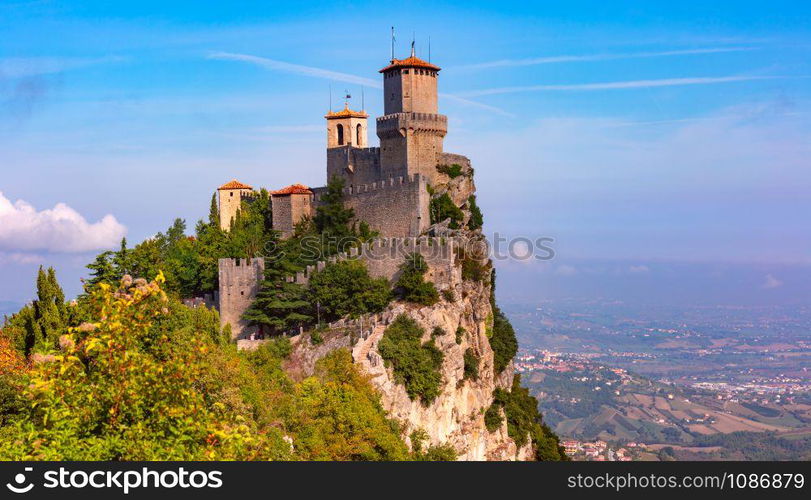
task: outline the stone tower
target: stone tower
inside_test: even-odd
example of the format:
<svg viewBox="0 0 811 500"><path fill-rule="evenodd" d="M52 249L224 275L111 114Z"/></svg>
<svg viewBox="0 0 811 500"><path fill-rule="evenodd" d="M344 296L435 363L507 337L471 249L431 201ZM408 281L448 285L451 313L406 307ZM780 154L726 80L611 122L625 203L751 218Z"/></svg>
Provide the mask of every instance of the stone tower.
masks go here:
<svg viewBox="0 0 811 500"><path fill-rule="evenodd" d="M351 110L346 102L343 110L336 112L330 111L325 116L327 123L327 145L328 149L348 146L358 148L364 148L368 146L367 133L367 121L368 115L363 111L355 111Z"/></svg>
<svg viewBox="0 0 811 500"><path fill-rule="evenodd" d="M412 48L411 56L405 59L393 59L389 65L380 70L384 80L384 116L377 117L377 134L380 140L380 160L383 178L422 174L430 181L435 177L439 154L443 153L443 139L447 131L447 117L438 113L437 80L440 68L416 57Z"/></svg>
<svg viewBox="0 0 811 500"><path fill-rule="evenodd" d="M218 188L219 216L220 228L224 231L230 231L231 223L240 208L242 199L253 195L253 189L250 185L243 184L234 179Z"/></svg>
<svg viewBox="0 0 811 500"><path fill-rule="evenodd" d="M305 217L312 215L313 209L312 203L313 197L313 193L307 186L300 184L293 184L282 189L271 192L272 220L273 228L281 232L284 238L288 237L292 235L296 225Z"/></svg>
<svg viewBox="0 0 811 500"><path fill-rule="evenodd" d="M265 263L264 258L255 258L251 259L219 259L218 263L219 281L219 300L220 322L223 327L227 324L231 325L232 338L245 338L258 330L248 325L241 317L256 297L264 276Z"/></svg>

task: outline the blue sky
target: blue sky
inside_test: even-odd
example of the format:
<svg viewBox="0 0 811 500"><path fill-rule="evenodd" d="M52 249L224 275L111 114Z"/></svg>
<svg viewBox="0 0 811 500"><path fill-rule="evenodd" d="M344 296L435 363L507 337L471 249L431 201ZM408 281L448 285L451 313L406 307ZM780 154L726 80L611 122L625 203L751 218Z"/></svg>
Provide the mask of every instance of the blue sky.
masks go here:
<svg viewBox="0 0 811 500"><path fill-rule="evenodd" d="M352 93L357 108L362 86L367 110L375 117L382 111L377 70L390 58L389 26L397 27L397 56L405 56L413 34L419 55L427 59L429 35L432 61L440 66L441 111L451 119L445 149L472 157L488 232L556 238L557 261L532 265L531 271L564 277L577 273L579 261L622 261L639 270L653 262L713 262L808 265L811 260L811 167L811 6L796 2L476 2L401 2L394 8L375 2L160 2L42 1L4 0L0 7L0 301L28 301L37 265L54 265L72 294L92 254L125 234L132 243L164 229L176 215L192 223L205 215L213 188L232 178L271 188L297 182L320 186L324 181L324 115L332 86L335 104L344 88ZM761 289L776 289L766 275ZM781 284L791 277L771 276Z"/></svg>

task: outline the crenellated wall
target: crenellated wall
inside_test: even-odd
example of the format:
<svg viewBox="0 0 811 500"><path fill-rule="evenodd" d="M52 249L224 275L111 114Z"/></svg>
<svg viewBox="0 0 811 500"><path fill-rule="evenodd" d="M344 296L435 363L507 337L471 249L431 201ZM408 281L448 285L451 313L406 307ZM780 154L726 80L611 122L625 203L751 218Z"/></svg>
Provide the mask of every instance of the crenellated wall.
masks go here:
<svg viewBox="0 0 811 500"><path fill-rule="evenodd" d="M382 277L393 283L399 278L399 268L409 254L418 253L423 256L429 268L425 279L434 283L440 290L448 288L461 279L461 270L457 268L453 240L449 238L436 237L380 238L364 244L360 248L354 247L347 253L342 253L329 259L307 267L305 271L297 273L294 279L297 284L307 284L314 274L321 271L329 264L351 259L359 259L365 263L370 275L375 278Z"/></svg>
<svg viewBox="0 0 811 500"><path fill-rule="evenodd" d="M251 259L218 259L219 277L219 302L220 322L223 327L227 324L231 325L232 338L236 339L248 337L256 331L256 327L251 327L240 317L253 301L263 280L265 267L263 258L255 258Z"/></svg>
<svg viewBox="0 0 811 500"><path fill-rule="evenodd" d="M327 181L335 176L344 177L347 186L358 184L366 184L379 181L383 178L380 165L380 147L360 148L349 146L331 148L327 149Z"/></svg>
<svg viewBox="0 0 811 500"><path fill-rule="evenodd" d="M354 210L356 219L365 222L384 237L399 237L418 236L430 226L429 205L429 194L427 190L427 180L421 174L411 176L390 178L384 181L373 182L368 184L351 185L344 188L346 206ZM314 188L313 206L317 206L326 188Z"/></svg>

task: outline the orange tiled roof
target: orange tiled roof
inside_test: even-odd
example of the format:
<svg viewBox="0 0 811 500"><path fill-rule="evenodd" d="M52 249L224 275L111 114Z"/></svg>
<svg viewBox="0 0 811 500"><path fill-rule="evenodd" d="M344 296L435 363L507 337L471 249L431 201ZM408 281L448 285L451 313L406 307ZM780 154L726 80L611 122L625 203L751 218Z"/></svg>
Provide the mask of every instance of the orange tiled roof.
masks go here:
<svg viewBox="0 0 811 500"><path fill-rule="evenodd" d="M274 195L279 195L302 194L313 194L311 190L306 186L298 183L286 187L279 190L273 191L269 194Z"/></svg>
<svg viewBox="0 0 811 500"><path fill-rule="evenodd" d="M413 55L405 59L393 59L389 65L378 72L382 73L391 69L398 68L419 68L439 71L441 68L437 66L416 57Z"/></svg>
<svg viewBox="0 0 811 500"><path fill-rule="evenodd" d="M229 182L219 187L218 190L228 190L249 189L253 190L252 186L245 184L241 183L235 179L234 179Z"/></svg>
<svg viewBox="0 0 811 500"><path fill-rule="evenodd" d="M325 116L326 119L343 118L353 117L356 118L368 118L368 114L363 111L354 111L349 108L347 103L343 110L335 112L329 111Z"/></svg>

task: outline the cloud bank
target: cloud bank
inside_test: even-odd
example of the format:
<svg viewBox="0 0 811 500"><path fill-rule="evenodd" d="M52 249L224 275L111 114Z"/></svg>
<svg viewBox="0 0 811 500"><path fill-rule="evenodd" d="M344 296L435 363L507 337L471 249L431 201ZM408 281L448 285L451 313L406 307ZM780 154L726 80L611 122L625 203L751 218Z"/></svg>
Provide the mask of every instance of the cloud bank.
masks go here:
<svg viewBox="0 0 811 500"><path fill-rule="evenodd" d="M75 210L63 203L56 204L53 208L38 211L30 204L22 200L13 203L0 192L0 250L16 252L45 251L59 253L77 253L115 247L126 234L126 228L116 220L114 216L108 214L99 221L91 223Z"/></svg>

